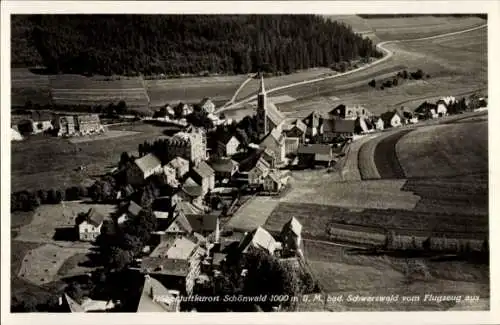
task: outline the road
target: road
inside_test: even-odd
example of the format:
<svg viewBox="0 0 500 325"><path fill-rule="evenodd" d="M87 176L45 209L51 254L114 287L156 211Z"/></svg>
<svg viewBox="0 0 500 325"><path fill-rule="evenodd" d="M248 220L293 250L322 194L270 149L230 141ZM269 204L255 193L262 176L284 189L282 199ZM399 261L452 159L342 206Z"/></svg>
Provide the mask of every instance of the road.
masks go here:
<svg viewBox="0 0 500 325"><path fill-rule="evenodd" d="M255 74L251 74L240 86L236 91L230 100L225 104L224 104L223 108L229 106L234 103L239 93L244 86L253 79L254 79L257 74L258 73L253 73Z"/></svg>
<svg viewBox="0 0 500 325"><path fill-rule="evenodd" d="M267 90L267 93L270 93L285 89L326 80L332 79L351 74L361 71L382 63L390 59L395 53L383 46L390 44L402 42L407 42L427 40L436 39L461 34L466 33L487 27L487 24L459 31L421 38L414 39L398 40L387 41L376 44L377 49L384 51L385 55L380 59L358 68L342 73L299 82L281 86ZM254 95L238 102L234 103L235 95L232 99L233 103L227 106L222 107L215 112L217 114L229 110L238 109L242 105L251 101L255 100L257 96ZM237 90L236 95L237 95L245 83Z"/></svg>

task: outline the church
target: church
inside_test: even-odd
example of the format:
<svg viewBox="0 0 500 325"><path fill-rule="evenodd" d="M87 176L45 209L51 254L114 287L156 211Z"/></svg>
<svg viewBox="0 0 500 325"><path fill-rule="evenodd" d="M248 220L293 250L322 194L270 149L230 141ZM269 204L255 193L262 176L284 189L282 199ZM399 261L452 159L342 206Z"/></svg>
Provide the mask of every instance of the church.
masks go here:
<svg viewBox="0 0 500 325"><path fill-rule="evenodd" d="M257 123L259 127L260 133L259 135L261 138L269 134L274 128L278 128L281 134L283 124L285 120L284 116L278 109L275 104L267 99L267 94L265 89L263 76L261 79L260 88L259 90L257 103L256 116Z"/></svg>
<svg viewBox="0 0 500 325"><path fill-rule="evenodd" d="M286 161L285 146L285 137L282 131L285 120L284 116L272 102L268 100L264 84L264 80L262 76L258 95L256 112L256 116L255 116L259 132L259 138L261 139L260 146L263 149L267 149L273 152L276 159L276 164L279 166L283 165Z"/></svg>

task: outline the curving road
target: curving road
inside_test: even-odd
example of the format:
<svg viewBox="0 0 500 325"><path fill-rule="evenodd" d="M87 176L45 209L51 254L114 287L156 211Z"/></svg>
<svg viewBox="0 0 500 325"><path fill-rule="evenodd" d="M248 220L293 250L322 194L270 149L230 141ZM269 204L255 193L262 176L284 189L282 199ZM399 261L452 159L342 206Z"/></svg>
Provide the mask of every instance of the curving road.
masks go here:
<svg viewBox="0 0 500 325"><path fill-rule="evenodd" d="M271 93L277 91L290 88L301 85L309 84L317 82L336 78L358 72L379 64L391 58L395 53L383 46L385 45L395 43L428 40L435 39L466 33L487 27L487 24L486 24L464 30L448 33L427 37L414 39L385 41L377 44L376 47L385 52L385 56L380 59L359 68L342 73L336 74L332 76L328 76L294 83L274 88L267 90L267 93ZM227 110L237 109L240 106L256 99L256 95L247 98L235 103L234 100L241 89L248 81L246 81L237 91L231 100L232 104L226 105L222 107L215 112L217 114Z"/></svg>

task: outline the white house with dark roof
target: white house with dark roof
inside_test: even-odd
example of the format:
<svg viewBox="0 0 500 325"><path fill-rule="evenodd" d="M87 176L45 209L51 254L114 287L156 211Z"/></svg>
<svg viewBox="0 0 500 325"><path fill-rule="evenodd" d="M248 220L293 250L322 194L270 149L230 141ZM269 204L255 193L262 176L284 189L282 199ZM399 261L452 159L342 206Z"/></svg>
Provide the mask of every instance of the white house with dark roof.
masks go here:
<svg viewBox="0 0 500 325"><path fill-rule="evenodd" d="M249 170L248 173L248 181L249 185L260 185L264 183L264 180L270 171L270 166L268 162L261 157L258 160L254 167Z"/></svg>
<svg viewBox="0 0 500 325"><path fill-rule="evenodd" d="M280 246L279 244L268 231L261 227L259 227L254 230L245 234L239 245L239 251L242 253L249 253L254 250L267 252L271 255L275 254L276 250L278 250Z"/></svg>
<svg viewBox="0 0 500 325"><path fill-rule="evenodd" d="M271 193L277 193L281 191L286 184L286 182L287 178L282 176L281 172L278 170L273 169L269 172L264 179L263 187L265 191L267 191Z"/></svg>
<svg viewBox="0 0 500 325"><path fill-rule="evenodd" d="M129 168L127 168L126 173L127 182L133 186L143 184L146 179L151 176L158 173L162 173L162 167L161 162L154 154L150 153L135 160L133 164L130 164Z"/></svg>
<svg viewBox="0 0 500 325"><path fill-rule="evenodd" d="M88 211L83 219L77 225L79 236L79 241L95 241L100 234L103 223L105 217L95 209L91 207Z"/></svg>
<svg viewBox="0 0 500 325"><path fill-rule="evenodd" d="M286 147L285 138L281 132L278 128L274 128L262 141L259 145L260 148L265 149L266 148L274 153L276 160L275 162L276 166L281 166L285 163L286 159Z"/></svg>
<svg viewBox="0 0 500 325"><path fill-rule="evenodd" d="M144 275L144 284L141 291L139 301L137 307L137 312L178 312L180 308L179 292L175 290L169 290L158 280L148 275Z"/></svg>

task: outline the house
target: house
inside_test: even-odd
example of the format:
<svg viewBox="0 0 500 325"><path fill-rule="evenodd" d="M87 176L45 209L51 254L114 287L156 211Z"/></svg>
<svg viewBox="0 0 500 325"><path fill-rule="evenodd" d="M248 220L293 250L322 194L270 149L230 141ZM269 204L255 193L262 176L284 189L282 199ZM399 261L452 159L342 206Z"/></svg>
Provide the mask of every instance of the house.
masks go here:
<svg viewBox="0 0 500 325"><path fill-rule="evenodd" d="M365 117L357 117L355 121L355 132L356 134L360 134L367 133L374 129L374 127L369 119Z"/></svg>
<svg viewBox="0 0 500 325"><path fill-rule="evenodd" d="M153 175L158 173L162 173L163 170L160 161L154 154L150 153L140 158L134 160L134 163L129 166L126 171L126 175L127 183L132 185L132 186L144 184L144 181L149 177Z"/></svg>
<svg viewBox="0 0 500 325"><path fill-rule="evenodd" d="M75 117L76 123L76 128L79 134L84 135L90 134L98 132L102 132L104 130L102 125L101 124L98 114L84 114L80 115L76 115Z"/></svg>
<svg viewBox="0 0 500 325"><path fill-rule="evenodd" d="M259 159L253 168L249 170L248 175L248 181L249 185L257 186L258 185L262 185L264 182L265 177L266 177L270 170L270 166L267 161L266 162L263 158L259 158Z"/></svg>
<svg viewBox="0 0 500 325"><path fill-rule="evenodd" d="M323 142L328 143L333 141L337 138L346 138L348 139L353 137L355 129L355 120L353 119L346 120L342 119L324 119L321 128L320 135L321 133L321 138Z"/></svg>
<svg viewBox="0 0 500 325"><path fill-rule="evenodd" d="M285 255L295 255L295 253L301 250L302 244L302 236L301 238L302 224L293 216L282 228L280 235L281 243L282 241L283 253Z"/></svg>
<svg viewBox="0 0 500 325"><path fill-rule="evenodd" d="M277 128L281 134L282 128L285 118L284 116L275 105L275 104L268 100L267 95L264 84L264 80L261 75L261 79L260 88L257 97L256 119L258 127L259 132L259 139L265 136L274 129Z"/></svg>
<svg viewBox="0 0 500 325"><path fill-rule="evenodd" d="M136 217L137 217L142 210L142 207L134 201L130 201L129 206L128 204L127 212L123 214L119 217L117 219L117 224L120 225L124 224L125 222L131 218Z"/></svg>
<svg viewBox="0 0 500 325"><path fill-rule="evenodd" d="M215 173L213 169L204 161L202 161L192 169L191 177L199 184L201 184L202 190L202 196L206 195L210 191L214 189L215 185Z"/></svg>
<svg viewBox="0 0 500 325"><path fill-rule="evenodd" d="M290 122L286 123L283 127L283 132L287 138L296 138L300 139L301 142L305 140L306 135L307 127L305 123L299 119L295 119Z"/></svg>
<svg viewBox="0 0 500 325"><path fill-rule="evenodd" d="M65 292L62 297L59 298L59 305L64 308L70 312L74 313L97 312L104 312L115 308L115 304L111 301L99 300L94 300L89 298L85 298L80 304L72 298Z"/></svg>
<svg viewBox="0 0 500 325"><path fill-rule="evenodd" d="M258 146L263 149L268 149L273 152L276 159L275 166L281 166L285 164L286 158L286 154L285 137L281 133L281 132L278 128L274 128L262 141Z"/></svg>
<svg viewBox="0 0 500 325"><path fill-rule="evenodd" d="M183 184L179 193L180 196L183 200L197 204L202 204L202 201L205 194L203 191L202 185L199 184L190 177L188 178L187 178Z"/></svg>
<svg viewBox="0 0 500 325"><path fill-rule="evenodd" d="M389 111L384 113L379 117L383 120L384 124L384 128L399 127L403 125L404 119L401 115L397 110L393 110L395 111Z"/></svg>
<svg viewBox="0 0 500 325"><path fill-rule="evenodd" d="M266 191L272 193L277 193L281 191L286 184L286 178L283 178L279 170L271 170L264 178L264 182L263 187L264 191Z"/></svg>
<svg viewBox="0 0 500 325"><path fill-rule="evenodd" d="M77 127L76 116L72 115L59 115L55 117L54 122L54 129L57 130L57 136L71 136L76 134L77 132Z"/></svg>
<svg viewBox="0 0 500 325"><path fill-rule="evenodd" d="M177 180L181 180L189 171L189 161L183 158L179 157L175 157L166 164L166 166L170 169L176 170L175 171L175 175L177 179Z"/></svg>
<svg viewBox="0 0 500 325"><path fill-rule="evenodd" d="M375 121L375 128L378 130L384 130L384 120L380 117L378 117Z"/></svg>
<svg viewBox="0 0 500 325"><path fill-rule="evenodd" d="M177 171L172 165L168 164L167 164L163 166L163 173L165 177L166 183L167 184L172 187L177 187L179 184L179 182L177 178Z"/></svg>
<svg viewBox="0 0 500 325"><path fill-rule="evenodd" d="M166 284L169 289L179 290L180 294L191 294L196 279L200 273L200 263L206 251L198 244L189 239L185 236L168 236L162 238L162 240L156 248L147 257L143 257L140 265L141 273L149 275L154 275L162 284Z"/></svg>
<svg viewBox="0 0 500 325"><path fill-rule="evenodd" d="M425 102L420 105L414 111L416 115L419 119L425 119L436 118L438 117L437 110L437 105L432 103Z"/></svg>
<svg viewBox="0 0 500 325"><path fill-rule="evenodd" d="M235 174L238 170L238 166L239 164L235 161L229 158L217 158L219 159L215 159L210 162L211 167L214 171L215 175L215 179L219 181L226 179L231 179Z"/></svg>
<svg viewBox="0 0 500 325"><path fill-rule="evenodd" d="M201 234L205 236L212 234L220 228L219 220L218 215L212 214L186 214L185 216L194 232Z"/></svg>
<svg viewBox="0 0 500 325"><path fill-rule="evenodd" d="M437 101L436 106L437 104L436 112L438 116L438 117L442 117L448 115L448 107L449 107L457 102L456 98L451 96L447 96L449 97L444 97Z"/></svg>
<svg viewBox="0 0 500 325"><path fill-rule="evenodd" d="M347 106L343 104L340 104L328 113L329 118L338 119L342 119L353 120L359 117L369 118L373 114L367 110L364 106L359 105L351 106Z"/></svg>
<svg viewBox="0 0 500 325"><path fill-rule="evenodd" d="M18 124L18 129L21 134L36 134L44 132L53 129L53 125L52 122L53 118L53 114L49 111L43 110L38 110L32 111L29 119L20 121Z"/></svg>
<svg viewBox="0 0 500 325"><path fill-rule="evenodd" d="M312 166L319 165L330 166L333 160L333 151L331 146L327 144L309 144L307 145L301 145L297 152L299 163L299 165L304 166Z"/></svg>
<svg viewBox="0 0 500 325"><path fill-rule="evenodd" d="M180 311L180 306L179 291L167 289L160 281L146 274L144 277L144 282L137 307L137 312L176 312Z"/></svg>
<svg viewBox="0 0 500 325"><path fill-rule="evenodd" d="M209 98L205 97L199 104L200 109L204 111L208 114L213 114L215 110L215 105Z"/></svg>
<svg viewBox="0 0 500 325"><path fill-rule="evenodd" d="M267 162L269 164L270 168L275 168L276 166L276 157L274 152L269 149L266 148L261 152L260 157L261 158Z"/></svg>
<svg viewBox="0 0 500 325"><path fill-rule="evenodd" d="M322 118L321 114L316 111L312 111L308 116L303 119L303 121L306 126L306 137L311 138L312 138L319 134L319 129L321 124Z"/></svg>
<svg viewBox="0 0 500 325"><path fill-rule="evenodd" d="M244 254L249 253L253 251L263 251L273 256L279 247L278 243L268 231L261 227L259 227L254 230L245 234L243 238L240 242L238 247L238 251Z"/></svg>
<svg viewBox="0 0 500 325"><path fill-rule="evenodd" d="M79 236L79 241L91 241L89 242L95 241L97 237L101 234L101 230L103 223L105 217L100 213L91 207L81 220L77 217L77 225Z"/></svg>
<svg viewBox="0 0 500 325"><path fill-rule="evenodd" d="M235 136L230 134L231 133L224 133L222 138L217 140L217 152L221 155L225 157L229 157L237 153L238 151L238 147L240 146L240 142Z"/></svg>

